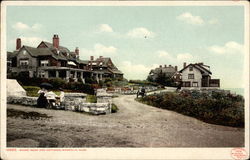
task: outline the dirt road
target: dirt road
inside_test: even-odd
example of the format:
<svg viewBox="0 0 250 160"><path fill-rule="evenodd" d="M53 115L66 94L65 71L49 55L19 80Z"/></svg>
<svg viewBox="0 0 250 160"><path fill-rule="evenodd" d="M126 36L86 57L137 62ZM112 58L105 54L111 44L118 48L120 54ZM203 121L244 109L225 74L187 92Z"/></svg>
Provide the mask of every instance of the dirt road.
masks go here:
<svg viewBox="0 0 250 160"><path fill-rule="evenodd" d="M20 117L8 117L7 128L7 143L8 147L241 147L244 143L244 129L235 128L209 124L200 121L171 111L156 108L139 103L134 100L135 96L121 96L114 99L114 103L119 107L118 113L107 115L94 116L76 112L66 111L51 110L36 108L14 105L8 105L8 109L13 109L28 112L32 111L47 115L48 117L53 116L51 118L39 119L24 119Z"/></svg>

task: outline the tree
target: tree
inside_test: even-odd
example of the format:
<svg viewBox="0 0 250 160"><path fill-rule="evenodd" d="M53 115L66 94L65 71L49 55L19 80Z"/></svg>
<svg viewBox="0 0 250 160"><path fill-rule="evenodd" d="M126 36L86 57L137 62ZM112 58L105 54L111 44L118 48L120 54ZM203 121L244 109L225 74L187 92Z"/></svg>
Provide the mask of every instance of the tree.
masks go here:
<svg viewBox="0 0 250 160"><path fill-rule="evenodd" d="M165 86L175 86L174 80L171 78L171 76L165 74L161 72L160 72L157 77L155 81L155 82Z"/></svg>

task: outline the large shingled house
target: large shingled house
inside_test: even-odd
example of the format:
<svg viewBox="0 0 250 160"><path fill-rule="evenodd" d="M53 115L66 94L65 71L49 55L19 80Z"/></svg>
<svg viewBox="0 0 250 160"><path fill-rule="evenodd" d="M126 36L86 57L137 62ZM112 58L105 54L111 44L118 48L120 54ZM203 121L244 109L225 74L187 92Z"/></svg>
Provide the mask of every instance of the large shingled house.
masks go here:
<svg viewBox="0 0 250 160"><path fill-rule="evenodd" d="M124 74L118 70L112 62L110 58L104 58L95 60L97 62L103 61L103 67L100 65L95 66L93 60L81 60L79 57L79 50L77 46L74 52L65 47L59 45L59 36L54 34L52 43L42 41L36 48L29 46L21 45L21 40L19 37L16 42L16 50L12 52L7 52L7 62L8 74L18 74L21 72L26 72L30 77L53 78L60 78L69 81L69 79L76 81L81 78L84 82L85 77L92 77L99 81L104 77L116 77L118 74L121 78ZM110 72L107 75L107 70ZM108 61L105 60L108 59Z"/></svg>

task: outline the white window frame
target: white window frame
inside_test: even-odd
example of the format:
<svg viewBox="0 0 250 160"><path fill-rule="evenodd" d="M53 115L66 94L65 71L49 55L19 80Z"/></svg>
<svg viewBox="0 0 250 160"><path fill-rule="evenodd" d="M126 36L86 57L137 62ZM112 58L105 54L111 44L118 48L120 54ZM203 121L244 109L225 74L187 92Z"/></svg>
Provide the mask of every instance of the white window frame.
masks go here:
<svg viewBox="0 0 250 160"><path fill-rule="evenodd" d="M192 87L198 87L198 82L192 82ZM195 84L195 85L194 86L194 84Z"/></svg>
<svg viewBox="0 0 250 160"><path fill-rule="evenodd" d="M20 66L28 66L29 64L29 60L20 60L19 62Z"/></svg>
<svg viewBox="0 0 250 160"><path fill-rule="evenodd" d="M49 62L48 60L41 60L41 66L48 66Z"/></svg>
<svg viewBox="0 0 250 160"><path fill-rule="evenodd" d="M193 74L188 74L188 79L195 79L195 75ZM190 76L193 75L193 77Z"/></svg>

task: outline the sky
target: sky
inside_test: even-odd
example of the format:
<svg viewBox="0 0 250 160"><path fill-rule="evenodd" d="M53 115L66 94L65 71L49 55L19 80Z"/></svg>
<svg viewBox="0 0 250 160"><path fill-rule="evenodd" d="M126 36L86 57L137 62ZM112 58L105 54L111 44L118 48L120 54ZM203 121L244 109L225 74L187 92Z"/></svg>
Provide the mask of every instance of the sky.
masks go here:
<svg viewBox="0 0 250 160"><path fill-rule="evenodd" d="M74 51L75 47L79 47L81 59L86 60L92 55L96 57L102 56L107 57L111 57L115 65L124 73L124 77L128 79L146 79L150 70L161 65L177 65L179 70L183 68L183 62L192 63L201 62L210 66L212 73L212 78L219 78L221 81L221 86L225 88L241 88L244 84L243 78L244 58L244 25L244 10L243 6L7 6L7 50L11 51L15 50L15 42L18 37L22 39L22 45L26 45L35 47L42 41L52 42L53 34L58 34L60 39L60 45Z"/></svg>

